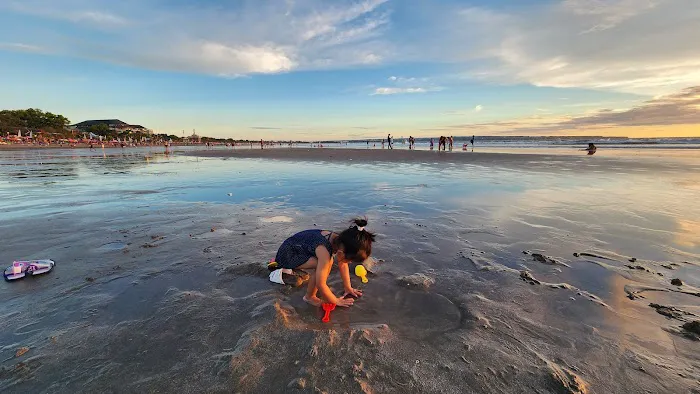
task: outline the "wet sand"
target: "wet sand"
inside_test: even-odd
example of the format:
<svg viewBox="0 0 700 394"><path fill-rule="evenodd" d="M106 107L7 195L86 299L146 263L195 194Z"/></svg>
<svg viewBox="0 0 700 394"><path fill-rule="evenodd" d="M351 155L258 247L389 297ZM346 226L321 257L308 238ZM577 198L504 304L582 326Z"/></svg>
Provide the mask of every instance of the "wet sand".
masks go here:
<svg viewBox="0 0 700 394"><path fill-rule="evenodd" d="M639 150L619 156L605 156L605 154L589 156L584 152L572 151L567 154L557 151L548 155L546 148L537 153L522 149L523 153L518 153L518 149L511 149L506 152L476 152L456 150L444 152L421 150L393 149L345 149L323 148L289 148L282 147L267 149L241 149L221 148L210 150L194 150L182 153L193 156L211 158L239 158L293 161L321 161L325 162L366 164L379 163L406 163L428 165L455 164L515 168L521 170L555 170L562 164L580 171L621 170L647 170L678 171L677 165L683 165L682 171L691 171L700 170L700 161L692 152L679 150L650 160L643 156L650 153Z"/></svg>
<svg viewBox="0 0 700 394"><path fill-rule="evenodd" d="M70 207L68 202L48 206L42 214L23 214L0 221L1 259L52 257L58 262L54 273L1 285L0 340L0 389L4 392L341 392L452 393L475 392L514 393L677 393L697 391L700 378L700 344L680 327L699 316L700 242L691 234L699 217L695 207L683 207L698 185L693 166L663 162L638 163L609 159L603 167L587 158L522 155L439 155L435 152L381 152L280 149L259 151L197 151L198 157L145 173L121 163L123 189L111 189L94 199L126 200L106 207L85 199L85 208ZM368 284L353 282L367 294L351 308L333 311L331 324L320 323L321 312L300 300L304 290L270 284L265 265L285 237L306 228L343 229L350 210L370 216L370 228L379 234ZM295 194L288 182L322 185L334 197L310 205L260 198L233 203L177 200L178 192L157 188L157 179L183 177L189 172L204 179L210 166L239 178L233 158L260 170L256 175L271 184L269 194ZM479 174L489 181L482 194L452 202L448 186L421 173L441 170L445 164L466 183L465 174ZM389 183L371 183L357 191L374 205L353 210L354 199L331 181L314 182L317 167L338 178L368 176L376 164ZM49 185L26 186L23 178L4 186L2 195L38 199L39 190L55 190ZM514 196L508 188L492 193L504 175L532 186ZM78 168L73 183L56 185L62 190L83 190L85 168ZM656 197L646 197L658 176L679 189L660 189ZM690 222L688 230L666 223L670 216L654 217L653 210ZM404 172L413 173L419 185L390 181ZM280 167L265 168L259 158L280 160ZM288 178L281 169L297 168L301 176ZM588 178L581 179L567 170L585 168ZM331 287L340 292L338 273L331 273ZM148 194L136 178L154 183ZM590 189L576 187L578 181L595 182ZM674 277L683 278L683 287L670 285ZM219 190L243 191L225 183ZM649 307L650 303L662 304L669 309ZM438 203L434 195L450 197Z"/></svg>

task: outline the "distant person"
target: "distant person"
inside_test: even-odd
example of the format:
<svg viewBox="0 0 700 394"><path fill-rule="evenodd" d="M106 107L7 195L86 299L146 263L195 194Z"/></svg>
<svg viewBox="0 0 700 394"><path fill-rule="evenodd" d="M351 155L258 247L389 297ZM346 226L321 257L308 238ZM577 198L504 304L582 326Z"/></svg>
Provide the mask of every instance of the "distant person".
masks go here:
<svg viewBox="0 0 700 394"><path fill-rule="evenodd" d="M382 147L381 145L382 149L385 149L385 141L386 140L382 139Z"/></svg>
<svg viewBox="0 0 700 394"><path fill-rule="evenodd" d="M472 146L473 149L474 146L475 136L473 135L470 141L470 142Z"/></svg>
<svg viewBox="0 0 700 394"><path fill-rule="evenodd" d="M261 150L264 149L264 143L262 139L260 141Z"/></svg>
<svg viewBox="0 0 700 394"><path fill-rule="evenodd" d="M430 150L433 150L434 148L434 142L433 138L430 138Z"/></svg>
<svg viewBox="0 0 700 394"><path fill-rule="evenodd" d="M597 147L593 144L595 143L589 143L587 148L582 151L587 151L588 153L588 155L593 155L596 153L597 149Z"/></svg>
<svg viewBox="0 0 700 394"><path fill-rule="evenodd" d="M392 149L393 151L393 146L391 134L388 134L387 143L388 141L388 149Z"/></svg>
<svg viewBox="0 0 700 394"><path fill-rule="evenodd" d="M318 306L325 302L344 307L352 306L355 298L362 296L362 292L353 288L350 279L349 264L354 263L361 263L370 257L375 235L364 228L368 221L363 218L353 219L351 227L340 232L315 229L303 231L296 234L284 241L277 252L272 270L271 279L276 272L278 279L282 277L282 269L307 271L309 275L309 281L306 293L302 299L311 305ZM336 297L328 285L327 281L335 258L345 294L341 297Z"/></svg>
<svg viewBox="0 0 700 394"><path fill-rule="evenodd" d="M451 135L448 139L449 143L449 150L452 151L453 149L453 143L454 141L452 136Z"/></svg>
<svg viewBox="0 0 700 394"><path fill-rule="evenodd" d="M95 151L93 144L94 143L90 143L89 146L89 150L91 151Z"/></svg>

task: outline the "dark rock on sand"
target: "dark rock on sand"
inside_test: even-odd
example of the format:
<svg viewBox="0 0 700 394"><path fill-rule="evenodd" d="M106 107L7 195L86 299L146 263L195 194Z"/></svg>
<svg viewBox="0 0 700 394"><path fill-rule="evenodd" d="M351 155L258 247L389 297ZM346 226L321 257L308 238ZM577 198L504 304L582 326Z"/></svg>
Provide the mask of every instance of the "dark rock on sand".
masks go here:
<svg viewBox="0 0 700 394"><path fill-rule="evenodd" d="M424 274L420 273L410 275L401 277L397 279L398 284L405 287L409 288L427 290L435 283L434 279Z"/></svg>
<svg viewBox="0 0 700 394"><path fill-rule="evenodd" d="M666 306L653 303L650 303L649 306L655 309L660 314L670 318L680 320L684 320L686 316L694 316L694 314L680 309L679 308Z"/></svg>
<svg viewBox="0 0 700 394"><path fill-rule="evenodd" d="M553 258L539 253L532 253L533 260L537 261L544 264L552 265L567 266L568 268L568 265Z"/></svg>
<svg viewBox="0 0 700 394"><path fill-rule="evenodd" d="M700 321L697 320L683 324L682 328L687 331L694 334L699 335L700 335Z"/></svg>
<svg viewBox="0 0 700 394"><path fill-rule="evenodd" d="M682 280L678 279L679 278L675 278L671 280L671 284L675 286L683 286L683 284Z"/></svg>
<svg viewBox="0 0 700 394"><path fill-rule="evenodd" d="M537 285L541 284L541 282L533 277L530 272L526 271L521 271L520 274L520 278L525 281L533 285L537 284Z"/></svg>

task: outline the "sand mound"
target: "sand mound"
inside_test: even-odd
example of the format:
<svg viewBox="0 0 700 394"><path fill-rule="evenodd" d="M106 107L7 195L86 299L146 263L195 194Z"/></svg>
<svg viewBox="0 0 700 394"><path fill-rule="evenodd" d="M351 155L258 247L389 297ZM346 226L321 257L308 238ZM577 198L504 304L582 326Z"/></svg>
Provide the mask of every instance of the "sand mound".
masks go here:
<svg viewBox="0 0 700 394"><path fill-rule="evenodd" d="M562 367L547 360L547 365L551 372L552 386L556 393L577 394L588 394L589 392L587 384L576 374L567 368Z"/></svg>
<svg viewBox="0 0 700 394"><path fill-rule="evenodd" d="M267 277L269 274L266 264L254 262L234 263L226 266L218 272L221 274L227 274L239 276L248 276Z"/></svg>
<svg viewBox="0 0 700 394"><path fill-rule="evenodd" d="M402 286L413 289L427 290L436 282L433 278L421 273L414 274L400 277L397 279L397 283Z"/></svg>

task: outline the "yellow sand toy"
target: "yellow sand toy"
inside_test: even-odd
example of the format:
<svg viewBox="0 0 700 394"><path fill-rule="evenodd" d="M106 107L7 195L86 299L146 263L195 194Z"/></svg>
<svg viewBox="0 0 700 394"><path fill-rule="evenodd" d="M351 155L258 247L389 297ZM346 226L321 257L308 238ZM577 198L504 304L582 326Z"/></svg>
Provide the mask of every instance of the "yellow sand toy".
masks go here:
<svg viewBox="0 0 700 394"><path fill-rule="evenodd" d="M355 275L361 278L363 283L368 283L367 275L367 271L363 265L357 265L355 268Z"/></svg>

